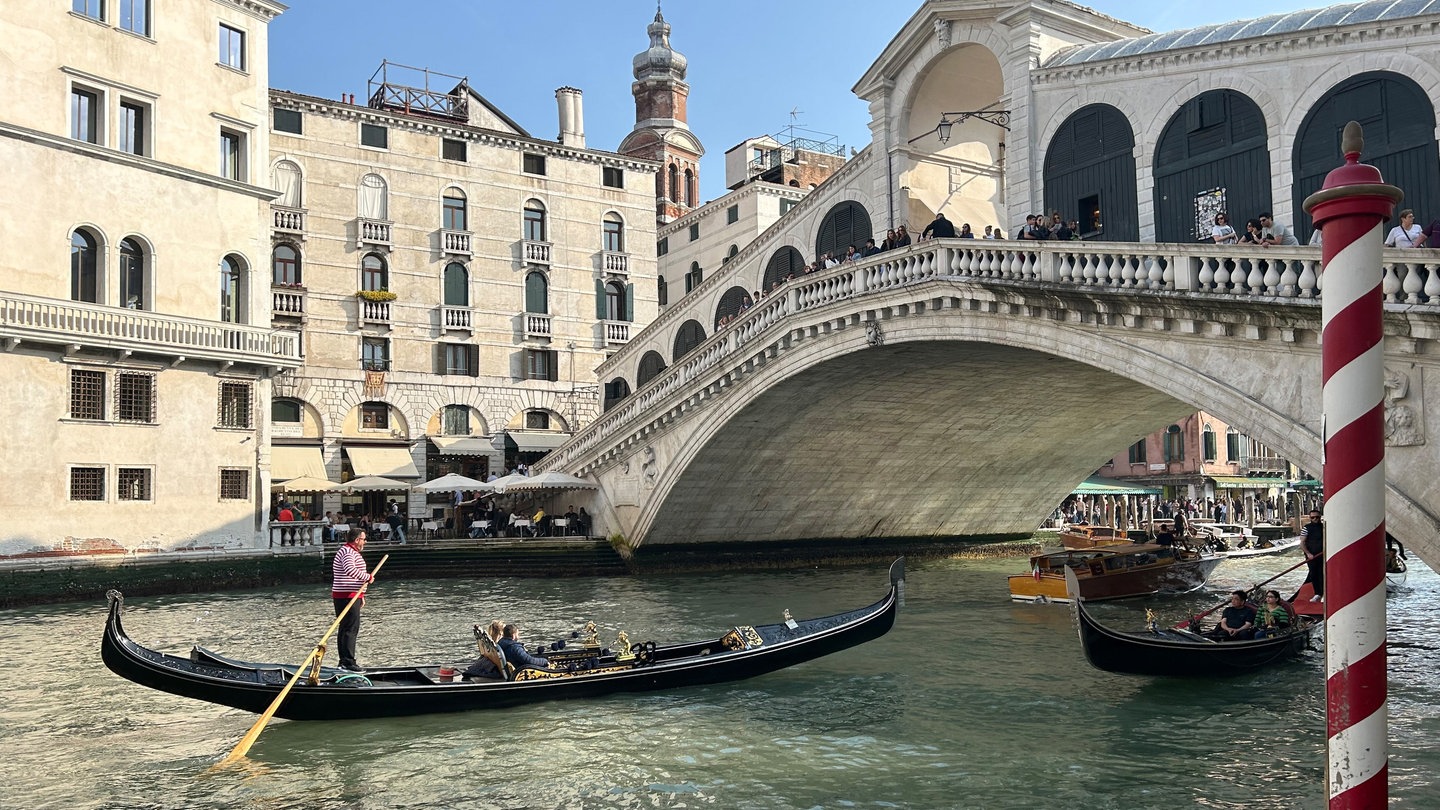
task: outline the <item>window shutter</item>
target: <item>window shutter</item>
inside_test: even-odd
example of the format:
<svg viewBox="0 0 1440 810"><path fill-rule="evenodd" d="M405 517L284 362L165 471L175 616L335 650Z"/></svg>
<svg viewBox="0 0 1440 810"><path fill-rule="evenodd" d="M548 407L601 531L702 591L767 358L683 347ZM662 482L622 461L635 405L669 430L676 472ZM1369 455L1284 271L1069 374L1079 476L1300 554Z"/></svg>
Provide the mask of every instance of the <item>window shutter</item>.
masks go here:
<svg viewBox="0 0 1440 810"><path fill-rule="evenodd" d="M546 351L545 355L547 360L548 378L549 381L558 381L558 353L553 351Z"/></svg>
<svg viewBox="0 0 1440 810"><path fill-rule="evenodd" d="M446 374L447 370L446 345L442 343L434 345L434 373L438 375L442 375Z"/></svg>
<svg viewBox="0 0 1440 810"><path fill-rule="evenodd" d="M625 293L625 310L623 314L623 319L627 321L634 321L635 317L634 304L634 283L626 284Z"/></svg>
<svg viewBox="0 0 1440 810"><path fill-rule="evenodd" d="M607 310L606 301L607 295L606 284L603 278L596 280L595 284L596 292L596 316L597 320L605 320L607 316Z"/></svg>
<svg viewBox="0 0 1440 810"><path fill-rule="evenodd" d="M479 377L478 356L478 346L474 345L470 345L466 347L469 358L468 369L470 377Z"/></svg>

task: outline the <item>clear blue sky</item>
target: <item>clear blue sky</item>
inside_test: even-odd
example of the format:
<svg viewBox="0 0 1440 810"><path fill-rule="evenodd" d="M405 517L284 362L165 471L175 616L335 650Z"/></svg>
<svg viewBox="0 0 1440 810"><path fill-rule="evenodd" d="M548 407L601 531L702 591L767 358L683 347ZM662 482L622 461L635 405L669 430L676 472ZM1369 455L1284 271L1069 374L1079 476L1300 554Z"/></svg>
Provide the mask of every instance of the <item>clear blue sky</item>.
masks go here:
<svg viewBox="0 0 1440 810"><path fill-rule="evenodd" d="M328 98L365 94L367 80L383 59L470 78L470 85L536 137L554 139L558 130L554 89L568 85L583 89L587 146L613 151L634 125L631 58L649 45L645 30L656 9L650 0L310 0L290 0L292 6L270 28L271 86ZM689 124L708 149L702 164L702 198L710 200L724 193L723 151L749 137L780 131L796 108L801 126L837 135L842 143L859 149L869 142L868 110L849 90L920 5L919 0L809 0L750 5L714 0L670 0L663 5L675 48L689 59ZM1139 0L1118 0L1092 7L1101 12L1160 32L1323 5L1301 0L1280 0L1262 7L1234 0L1146 3Z"/></svg>

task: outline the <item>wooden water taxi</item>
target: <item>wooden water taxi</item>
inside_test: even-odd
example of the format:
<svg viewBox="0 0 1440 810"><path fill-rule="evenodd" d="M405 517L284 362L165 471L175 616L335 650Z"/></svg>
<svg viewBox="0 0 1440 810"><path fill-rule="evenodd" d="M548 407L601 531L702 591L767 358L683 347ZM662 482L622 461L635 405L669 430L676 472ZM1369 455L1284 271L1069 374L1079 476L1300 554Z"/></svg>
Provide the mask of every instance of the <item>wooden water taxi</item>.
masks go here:
<svg viewBox="0 0 1440 810"><path fill-rule="evenodd" d="M1162 593L1182 593L1201 588L1222 559L1210 553L1153 544L1131 544L1043 552L1031 557L1031 572L1008 577L1011 600L1033 602L1070 602L1065 580L1065 570L1072 569L1078 577L1080 596L1093 601L1152 595Z"/></svg>

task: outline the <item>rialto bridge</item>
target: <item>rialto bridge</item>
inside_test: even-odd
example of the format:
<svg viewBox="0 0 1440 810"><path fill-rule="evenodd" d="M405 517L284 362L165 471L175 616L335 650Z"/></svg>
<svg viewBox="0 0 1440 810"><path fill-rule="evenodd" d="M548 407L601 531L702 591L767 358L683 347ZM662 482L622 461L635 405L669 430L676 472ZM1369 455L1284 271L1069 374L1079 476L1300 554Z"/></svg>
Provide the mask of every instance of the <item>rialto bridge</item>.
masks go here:
<svg viewBox="0 0 1440 810"><path fill-rule="evenodd" d="M1318 250L1304 247L1242 251L1211 246L1102 243L1017 243L938 239L794 279L694 346L685 346L685 311L643 334L601 368L611 390L632 388L587 429L548 457L545 465L600 481L599 526L634 543L962 535L1030 531L1078 483L1116 451L1197 408L1213 413L1308 469L1319 470L1321 443ZM1440 486L1423 404L1440 396L1440 255L1414 263L1402 252L1387 252L1385 263L1389 515L1393 531L1426 559L1440 562ZM649 356L674 359L642 381Z"/></svg>

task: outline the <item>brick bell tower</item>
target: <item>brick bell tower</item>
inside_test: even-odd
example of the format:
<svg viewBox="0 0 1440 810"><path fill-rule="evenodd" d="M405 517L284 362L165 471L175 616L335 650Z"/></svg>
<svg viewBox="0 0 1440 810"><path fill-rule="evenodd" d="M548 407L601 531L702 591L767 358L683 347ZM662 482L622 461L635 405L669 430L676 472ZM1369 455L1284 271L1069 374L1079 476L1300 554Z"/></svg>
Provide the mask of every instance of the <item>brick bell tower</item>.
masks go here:
<svg viewBox="0 0 1440 810"><path fill-rule="evenodd" d="M684 81L687 71L687 59L671 47L669 38L671 29L657 4L657 13L647 29L650 41L649 48L633 57L633 91L636 107L636 125L617 150L623 154L657 161L663 164L657 176L657 223L665 224L700 206L699 161L705 149L689 128L685 118L689 86Z"/></svg>

